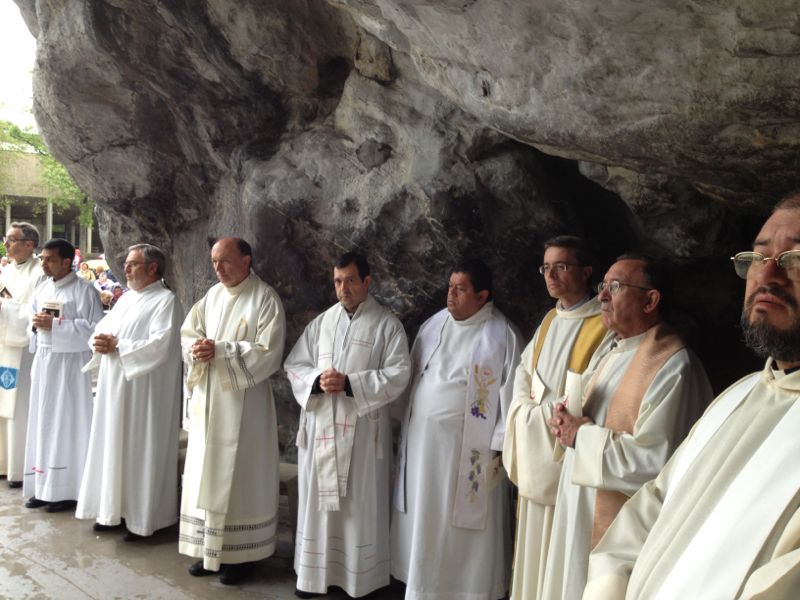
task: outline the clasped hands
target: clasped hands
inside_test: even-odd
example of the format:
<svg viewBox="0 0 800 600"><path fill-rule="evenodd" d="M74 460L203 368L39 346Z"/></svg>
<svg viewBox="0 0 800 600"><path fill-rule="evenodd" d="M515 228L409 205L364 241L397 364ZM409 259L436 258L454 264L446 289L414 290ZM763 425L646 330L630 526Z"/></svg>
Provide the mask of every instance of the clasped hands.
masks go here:
<svg viewBox="0 0 800 600"><path fill-rule="evenodd" d="M574 416L568 412L565 402L560 402L555 405L553 417L547 420L551 432L562 445L569 447L574 447L578 429L582 425L593 422L589 417L578 417Z"/></svg>
<svg viewBox="0 0 800 600"><path fill-rule="evenodd" d="M346 383L346 375L333 368L328 368L320 374L319 379L320 387L325 394L334 394L344 392Z"/></svg>
<svg viewBox="0 0 800 600"><path fill-rule="evenodd" d="M191 347L191 355L194 360L198 362L209 362L214 358L215 352L215 343L213 339L201 338L196 340Z"/></svg>
<svg viewBox="0 0 800 600"><path fill-rule="evenodd" d="M117 337L111 334L101 334L103 333L94 335L94 351L101 354L108 354L112 353L116 350L118 343Z"/></svg>

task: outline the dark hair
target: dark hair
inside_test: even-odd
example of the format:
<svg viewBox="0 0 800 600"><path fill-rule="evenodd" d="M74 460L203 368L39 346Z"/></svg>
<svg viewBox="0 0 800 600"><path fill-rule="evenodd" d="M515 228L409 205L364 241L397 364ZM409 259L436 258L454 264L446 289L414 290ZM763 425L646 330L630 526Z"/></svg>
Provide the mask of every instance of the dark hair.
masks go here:
<svg viewBox="0 0 800 600"><path fill-rule="evenodd" d="M352 264L356 265L360 278L363 280L370 275L370 268L367 259L362 255L354 251L343 253L334 264L334 268L342 269Z"/></svg>
<svg viewBox="0 0 800 600"><path fill-rule="evenodd" d="M236 244L239 251L241 255L246 256L250 256L252 259L252 249L249 243L242 238L230 236L231 237L222 237L218 238L212 237L206 238L210 249L217 243L224 240L229 239L233 240Z"/></svg>
<svg viewBox="0 0 800 600"><path fill-rule="evenodd" d="M12 222L9 228L18 228L22 231L24 240L29 240L34 242L34 247L38 247L40 239L40 235L38 229L32 224L28 222Z"/></svg>
<svg viewBox="0 0 800 600"><path fill-rule="evenodd" d="M651 289L655 289L659 291L661 295L661 299L660 303L663 308L666 298L670 296L671 288L671 279L667 270L663 264L645 255L633 252L635 253L626 253L617 257L615 261L628 260L635 260L643 263L642 271L645 278L645 285Z"/></svg>
<svg viewBox="0 0 800 600"><path fill-rule="evenodd" d="M780 200L775 206L772 211L773 213L779 210L800 210L800 191L796 191L789 194Z"/></svg>
<svg viewBox="0 0 800 600"><path fill-rule="evenodd" d="M71 243L64 239L60 238L53 238L43 244L43 249L56 249L61 259L69 259L71 262L75 256L75 248Z"/></svg>
<svg viewBox="0 0 800 600"><path fill-rule="evenodd" d="M586 241L579 237L571 235L559 235L549 239L544 242L544 250L553 247L565 248L572 251L579 266L593 266L594 261L594 257L590 250Z"/></svg>
<svg viewBox="0 0 800 600"><path fill-rule="evenodd" d="M492 273L490 268L486 263L479 259L473 258L462 258L452 270L452 273L464 273L469 275L471 283L476 293L484 290L488 290L488 294L487 301L492 299Z"/></svg>
<svg viewBox="0 0 800 600"><path fill-rule="evenodd" d="M248 242L241 238L234 238L241 255L248 256L252 257L252 248Z"/></svg>
<svg viewBox="0 0 800 600"><path fill-rule="evenodd" d="M145 262L150 263L155 263L157 267L156 275L160 278L163 277L166 266L166 258L162 250L153 245L145 243L140 243L128 247L128 252L139 251L142 255Z"/></svg>

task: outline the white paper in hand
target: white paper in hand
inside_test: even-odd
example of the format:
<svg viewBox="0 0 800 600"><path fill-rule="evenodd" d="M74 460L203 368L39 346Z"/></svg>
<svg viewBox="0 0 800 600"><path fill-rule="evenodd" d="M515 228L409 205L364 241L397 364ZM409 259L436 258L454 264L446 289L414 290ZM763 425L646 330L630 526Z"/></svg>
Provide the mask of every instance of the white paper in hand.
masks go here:
<svg viewBox="0 0 800 600"><path fill-rule="evenodd" d="M563 401L568 411L572 416L579 417L583 417L582 402L582 375L578 373L568 370L566 376Z"/></svg>

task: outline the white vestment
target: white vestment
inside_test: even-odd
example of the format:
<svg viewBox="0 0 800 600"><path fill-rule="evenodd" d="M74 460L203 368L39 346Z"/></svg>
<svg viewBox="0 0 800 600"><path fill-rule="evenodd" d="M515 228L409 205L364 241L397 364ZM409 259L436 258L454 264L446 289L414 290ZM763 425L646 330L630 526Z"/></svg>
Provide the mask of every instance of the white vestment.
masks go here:
<svg viewBox="0 0 800 600"><path fill-rule="evenodd" d="M512 460L521 477L526 475L532 480L531 490L520 489L517 510L517 527L513 563L512 600L533 600L541 596L561 464L553 458L554 439L547 422L564 393L568 367L572 350L585 319L600 314L600 304L596 297L569 311L559 307L547 330L535 371L532 368L534 350L542 333L541 325L522 354L514 379L514 395L509 413L503 458L508 469ZM614 334L608 332L583 373L584 380L592 373L598 361L608 350Z"/></svg>
<svg viewBox="0 0 800 600"><path fill-rule="evenodd" d="M285 338L285 319L282 305L276 292L252 273L236 287L213 286L204 298L192 307L181 328L184 358L190 365L186 383L191 390L189 436L181 499L179 553L203 559L205 569L218 571L221 563L233 564L260 560L271 555L275 548L278 506L279 454L275 405L268 378L280 368ZM199 338L215 339L215 357L209 362L190 362L191 345Z"/></svg>
<svg viewBox="0 0 800 600"><path fill-rule="evenodd" d="M608 353L598 367L584 403L584 414L595 422L578 428L574 449L566 447L557 495L548 562L545 574L543 598L580 599L586 582L594 518L597 489L612 490L631 496L644 484L656 476L712 397L711 389L702 365L691 351L684 348L672 355L655 375L642 399L632 434L615 432L603 426L613 397L646 334L619 340L618 345Z"/></svg>
<svg viewBox="0 0 800 600"><path fill-rule="evenodd" d="M408 382L411 367L406 336L399 320L370 296L358 308L351 319L338 303L309 324L286 360L285 367L296 399L305 412L305 446L298 442L299 498L295 558L298 590L324 594L331 585L339 586L352 597L363 596L390 583L389 537L391 444L389 404L403 392ZM318 426L317 414L320 402L333 402L336 427L349 427L337 413L342 403L350 403L356 410L355 433L346 493L337 511L319 511L315 447L323 433ZM321 331L327 313L335 325L332 366L348 376L353 395L338 394L331 396L310 393L322 370L318 365ZM360 357L361 364L352 364L351 356L360 346L369 350ZM371 315L371 326L366 329L357 325Z"/></svg>
<svg viewBox="0 0 800 600"><path fill-rule="evenodd" d="M414 376L411 381L409 403L403 423L401 457L405 457L405 469L399 468L398 494L402 494L405 511L396 502L391 530L392 575L407 584L406 599L495 600L504 596L508 588L508 577L511 558L511 539L508 488L504 475L488 484L488 506L484 526L479 529L453 526L453 519L461 463L465 414L471 410L467 393L469 379L474 376L473 349L479 344L484 327L495 317L504 320L503 339L498 340L504 356L498 357L502 368L499 378L499 397L494 414L484 415L494 425L489 440L470 440L476 444L483 444L498 452L502 450L506 419L513 392L513 374L519 360L520 342L518 333L490 302L468 319L457 321L448 315L444 322L438 347L419 351L420 340L426 338L425 329L437 316L423 324L415 344L414 357L430 354L427 364L414 364Z"/></svg>
<svg viewBox="0 0 800 600"><path fill-rule="evenodd" d="M750 386L744 399L717 428L688 465L682 465L684 455L719 407L736 392L737 385L731 386L718 397L657 478L646 485L626 504L593 553L584 598L593 600L642 599L656 598L662 587L672 583L669 576L680 561L699 562L711 557L717 568L688 576L695 584L691 597L701 599L726 598L772 600L796 598L800 587L800 486L796 482L779 504L752 514L748 509L743 516L755 516L756 522L748 524L745 518L732 516L727 527L716 535L702 538L704 549L696 557L689 548L696 536L713 516L730 511L730 505L739 501L752 506L770 495L791 474L775 475L775 485L755 483L758 472L786 460L796 465L796 452L786 450L798 437L794 426L777 449L770 451L762 463L752 464L800 398L800 371L786 375L772 371L770 359L754 386ZM747 556L747 564L733 568L726 558L736 559L740 556ZM731 497L728 491L743 484L745 489ZM688 467L674 490L681 466ZM745 473L752 483L740 480ZM715 578L717 569L723 578Z"/></svg>
<svg viewBox="0 0 800 600"><path fill-rule="evenodd" d="M85 462L91 424L93 404L90 376L82 371L82 366L92 357L87 345L95 326L103 318L103 310L97 292L90 283L71 272L56 282L49 278L37 288L34 295L33 312L39 312L44 302L56 301L63 303L61 318L53 318L51 331L39 330L31 339L31 347L35 349L26 448L23 494L47 501L77 500Z"/></svg>
<svg viewBox="0 0 800 600"><path fill-rule="evenodd" d="M112 334L118 338L117 352L97 355L99 367L95 404L86 464L75 517L82 519L94 519L102 525L118 525L123 518L128 531L145 536L177 522L177 464L181 378L180 327L183 314L175 294L158 281L139 291L129 290L95 328L95 334ZM94 334L89 343L94 345Z"/></svg>
<svg viewBox="0 0 800 600"><path fill-rule="evenodd" d="M30 329L31 305L35 288L45 279L39 258L32 256L24 263L18 264L12 261L3 269L0 282L11 293L11 298L2 298L0 306L0 357L0 369L7 362L18 365L16 373L0 373L0 387L7 396L5 409L0 417L0 474L6 474L8 481L23 481L25 447L33 355L29 348L28 333Z"/></svg>

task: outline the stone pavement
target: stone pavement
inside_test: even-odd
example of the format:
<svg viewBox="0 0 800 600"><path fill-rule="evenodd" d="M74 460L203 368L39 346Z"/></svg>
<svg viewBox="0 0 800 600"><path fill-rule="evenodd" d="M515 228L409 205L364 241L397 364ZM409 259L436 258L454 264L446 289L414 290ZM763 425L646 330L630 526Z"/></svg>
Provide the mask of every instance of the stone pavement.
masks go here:
<svg viewBox="0 0 800 600"><path fill-rule="evenodd" d="M237 598L279 600L294 598L295 577L291 568L293 547L286 519L288 508L283 504L280 537L276 555L258 564L254 578L240 586L224 586L214 577L190 577L185 569L195 560L177 553L177 526L160 531L149 540L132 543L122 541L123 530L100 533L92 531L92 521L78 521L71 512L49 514L40 509L25 509L21 490L10 490L3 478L0 482L0 599L47 599L70 600L131 598L176 600ZM398 600L404 597L400 586L396 585L390 590L380 594L381 600ZM338 590L325 597L338 600L347 599L346 595Z"/></svg>

